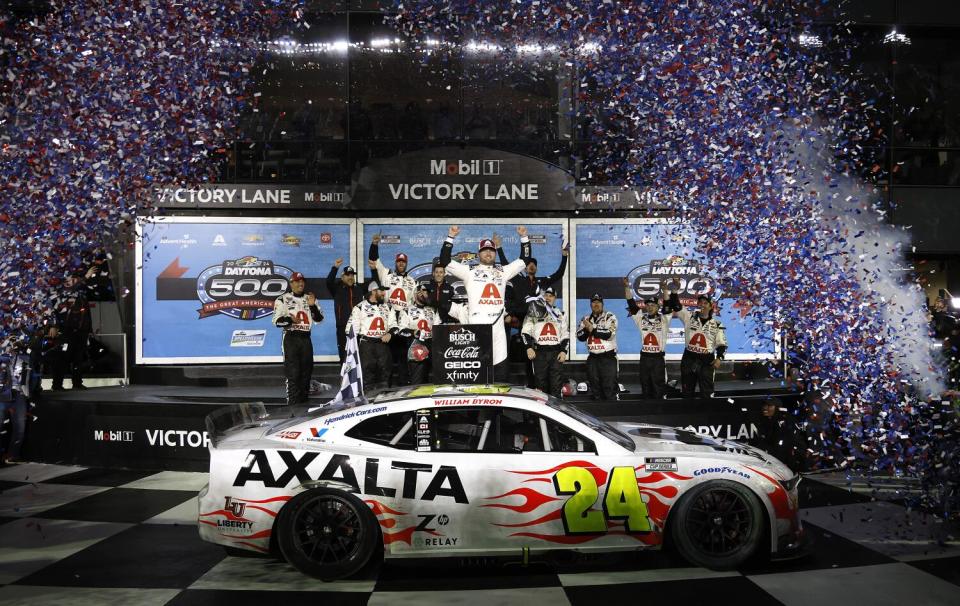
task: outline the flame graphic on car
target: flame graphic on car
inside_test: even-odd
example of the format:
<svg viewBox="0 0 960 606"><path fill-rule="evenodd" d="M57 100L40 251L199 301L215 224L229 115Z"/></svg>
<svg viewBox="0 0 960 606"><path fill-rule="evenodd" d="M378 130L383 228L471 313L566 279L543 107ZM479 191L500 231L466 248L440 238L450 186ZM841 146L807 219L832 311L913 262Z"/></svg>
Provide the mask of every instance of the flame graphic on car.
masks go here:
<svg viewBox="0 0 960 606"><path fill-rule="evenodd" d="M279 496L268 499L254 500L231 498L233 502L242 506L239 516L234 510L224 508L199 514L198 523L209 525L219 529L218 521L246 522L257 523L243 515L246 511L257 510L267 514L272 518L276 517L280 508L292 497L289 496ZM269 553L269 540L272 533L272 527L248 535L240 534L228 534L221 532L221 536L236 544L248 547L264 553Z"/></svg>
<svg viewBox="0 0 960 606"><path fill-rule="evenodd" d="M389 545L396 542L403 542L412 546L413 535L417 530L417 524L392 532L386 530L395 528L398 524L401 518L410 514L392 508L383 503L372 499L364 501L371 509L375 515L381 527L384 545ZM443 534L432 530L422 530L420 531L435 536L444 536Z"/></svg>
<svg viewBox="0 0 960 606"><path fill-rule="evenodd" d="M499 502L484 504L479 507L504 509L517 513L519 518L517 522L491 524L501 528L519 529L507 536L532 538L552 543L572 545L585 543L610 535L625 535L647 545L659 545L662 541L662 533L668 513L680 491L674 483L693 479L673 472L651 472L646 475L638 475L637 484L646 505L653 532L643 533L626 533L624 521L607 520L607 533L583 535L551 534L527 530L545 523L559 521L562 517L566 497L559 497L554 493L552 476L559 470L571 467L580 467L590 472L599 487L606 486L609 472L587 461L575 460L548 469L533 471L506 470L511 474L534 477L523 480L521 484L546 484L550 487L545 493L528 486L521 486L501 494L484 499ZM643 473L645 466L634 467L639 474ZM528 513L533 515L532 519L524 519ZM599 510L599 505L595 504L592 509Z"/></svg>

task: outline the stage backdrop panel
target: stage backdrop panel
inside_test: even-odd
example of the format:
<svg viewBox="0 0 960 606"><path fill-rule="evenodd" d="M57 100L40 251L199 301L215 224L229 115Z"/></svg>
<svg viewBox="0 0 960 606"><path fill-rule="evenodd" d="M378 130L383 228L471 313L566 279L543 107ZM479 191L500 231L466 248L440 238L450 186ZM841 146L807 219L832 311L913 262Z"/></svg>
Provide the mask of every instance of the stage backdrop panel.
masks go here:
<svg viewBox="0 0 960 606"><path fill-rule="evenodd" d="M595 292L603 295L605 309L616 314L618 319L618 353L620 359L639 359L640 349L639 330L627 311L622 278L627 276L636 298L648 295L661 296L665 286L672 286L688 309L693 311L698 294L705 293L719 299L719 315L725 327L729 347L725 358L731 360L775 359L780 353L771 322L765 322L760 326L737 307L736 300L716 291L716 279L693 251L696 235L694 228L654 219L629 219L595 220L585 219L571 221L573 248L572 252L575 281L572 292L576 312L571 324L572 331L576 330L579 319L590 312L590 298ZM672 319L666 359L679 360L684 347L682 324L679 319ZM587 354L584 342L576 341L576 359L585 359Z"/></svg>
<svg viewBox="0 0 960 606"><path fill-rule="evenodd" d="M138 223L137 270L137 362L157 364L235 362L282 362L281 330L272 325L271 318L274 299L287 290L291 273L297 270L306 276L307 291L316 295L326 320L313 330L312 338L316 362L338 360L331 297L324 280L335 259L342 256L347 264L357 265L351 255L355 224L354 220L168 217Z"/></svg>
<svg viewBox="0 0 960 606"><path fill-rule="evenodd" d="M462 229L454 244L453 255L470 264L477 258L479 240L498 234L502 239L502 245L508 261L516 259L520 252L520 244L516 229L518 225L526 225L532 244L532 253L538 264L538 276L548 276L558 269L561 259L561 251L565 238L566 219L427 219L375 219L361 220L359 239L362 248L356 252L365 268L365 276L371 276L371 270L365 266L373 234L381 233L379 249L381 261L388 268L393 269L396 254L402 252L408 255L408 271L417 281L428 281L431 276L433 259L438 257L450 226L457 225ZM563 277L556 286L561 288L561 296L571 272L569 266Z"/></svg>

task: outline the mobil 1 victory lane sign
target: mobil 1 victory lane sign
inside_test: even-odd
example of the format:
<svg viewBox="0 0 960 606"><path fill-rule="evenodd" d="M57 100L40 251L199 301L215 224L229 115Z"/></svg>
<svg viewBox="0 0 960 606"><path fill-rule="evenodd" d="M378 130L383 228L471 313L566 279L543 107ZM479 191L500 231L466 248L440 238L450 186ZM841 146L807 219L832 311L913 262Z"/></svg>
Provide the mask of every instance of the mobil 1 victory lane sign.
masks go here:
<svg viewBox="0 0 960 606"><path fill-rule="evenodd" d="M435 383L458 384L488 383L493 381L492 344L492 326L485 324L441 324L433 327L433 375Z"/></svg>

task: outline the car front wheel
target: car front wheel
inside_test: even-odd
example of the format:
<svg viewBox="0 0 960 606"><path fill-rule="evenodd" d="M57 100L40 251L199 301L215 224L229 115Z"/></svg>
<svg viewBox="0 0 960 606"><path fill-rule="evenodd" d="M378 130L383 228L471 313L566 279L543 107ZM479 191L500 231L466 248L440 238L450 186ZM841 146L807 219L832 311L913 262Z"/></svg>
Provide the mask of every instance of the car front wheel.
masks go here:
<svg viewBox="0 0 960 606"><path fill-rule="evenodd" d="M351 576L360 570L377 550L377 543L380 539L376 518L365 503L352 494L335 489L317 488L302 493L290 500L280 513L277 523L277 540L281 553L288 562L304 574L326 581L331 581Z"/></svg>
<svg viewBox="0 0 960 606"><path fill-rule="evenodd" d="M761 503L749 488L729 480L717 480L701 484L693 488L684 496L671 516L670 530L673 543L680 555L693 564L716 570L729 570L739 567L757 552L763 540L765 519Z"/></svg>

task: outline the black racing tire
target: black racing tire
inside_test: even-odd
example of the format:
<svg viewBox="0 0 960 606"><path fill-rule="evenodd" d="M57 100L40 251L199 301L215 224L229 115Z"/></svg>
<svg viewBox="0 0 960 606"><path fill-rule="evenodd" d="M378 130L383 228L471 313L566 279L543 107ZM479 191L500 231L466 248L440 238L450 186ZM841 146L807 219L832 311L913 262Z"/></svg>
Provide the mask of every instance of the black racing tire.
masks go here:
<svg viewBox="0 0 960 606"><path fill-rule="evenodd" d="M282 509L276 523L277 540L281 554L292 565L304 574L325 581L331 581L351 576L361 570L376 552L380 538L378 523L370 508L355 495L339 490L327 488L315 488L302 493L291 499Z"/></svg>
<svg viewBox="0 0 960 606"><path fill-rule="evenodd" d="M692 564L715 570L732 570L742 565L758 552L766 535L764 527L766 520L762 504L754 493L744 485L729 480L714 480L696 486L684 495L670 516L669 529L673 546L682 557Z"/></svg>

